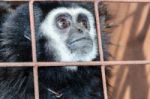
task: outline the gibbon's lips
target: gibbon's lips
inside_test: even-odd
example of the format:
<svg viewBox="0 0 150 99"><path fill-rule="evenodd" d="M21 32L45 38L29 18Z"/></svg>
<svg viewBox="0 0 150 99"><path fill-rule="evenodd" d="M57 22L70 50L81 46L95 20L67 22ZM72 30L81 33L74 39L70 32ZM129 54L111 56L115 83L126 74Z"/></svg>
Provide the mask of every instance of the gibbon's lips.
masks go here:
<svg viewBox="0 0 150 99"><path fill-rule="evenodd" d="M91 51L92 51L93 47L93 43L92 39L83 37L83 38L76 39L67 44L68 48L72 51L70 52L78 52L83 53L81 54L87 53Z"/></svg>
<svg viewBox="0 0 150 99"><path fill-rule="evenodd" d="M92 42L90 38L85 37L81 37L83 38L80 38L73 40L67 44L70 45L71 45L75 43L79 43L83 41L91 41Z"/></svg>

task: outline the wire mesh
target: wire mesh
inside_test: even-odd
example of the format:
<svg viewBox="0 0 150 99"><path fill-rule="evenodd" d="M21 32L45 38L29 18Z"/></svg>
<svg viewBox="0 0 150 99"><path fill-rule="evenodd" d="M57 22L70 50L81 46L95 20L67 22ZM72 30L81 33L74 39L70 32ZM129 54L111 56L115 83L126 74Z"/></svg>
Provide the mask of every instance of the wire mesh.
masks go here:
<svg viewBox="0 0 150 99"><path fill-rule="evenodd" d="M90 66L88 65L94 66L98 65L101 66L101 70L103 83L104 97L104 99L108 99L107 89L106 82L105 67L109 65L119 65L136 64L150 64L150 61L141 60L127 61L105 61L103 55L102 42L101 35L101 31L99 27L100 27L100 21L98 8L98 4L103 1L108 2L150 2L150 0L1 0L4 1L29 1L29 6L30 18L30 22L32 46L32 57L33 61L31 62L8 62L10 63L2 62L0 63L0 67L23 67L28 66L33 67L34 83L34 87L35 99L39 99L39 95L38 78L38 67L43 66L63 66L67 65L72 66L76 65L81 66ZM99 51L100 55L100 59L99 61L87 62L37 62L36 49L35 31L34 23L33 8L33 3L36 1L41 1L39 2L48 1L80 1L89 2L89 1L94 3L96 19L96 24L97 30Z"/></svg>

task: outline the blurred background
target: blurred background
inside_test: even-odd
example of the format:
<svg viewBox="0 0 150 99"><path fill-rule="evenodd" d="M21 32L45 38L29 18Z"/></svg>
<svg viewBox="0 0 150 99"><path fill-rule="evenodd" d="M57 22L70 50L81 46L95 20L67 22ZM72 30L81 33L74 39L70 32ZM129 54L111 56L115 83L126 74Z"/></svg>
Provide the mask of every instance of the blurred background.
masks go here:
<svg viewBox="0 0 150 99"><path fill-rule="evenodd" d="M113 25L113 28L106 30L110 33L109 34L111 37L111 43L112 43L109 47L109 51L111 54L113 56L108 59L113 61L120 60L150 60L150 3L111 3L105 2L106 5L110 15L111 15L111 19L108 23ZM150 65L122 65L118 66L112 66L112 79L110 80L112 88L111 91L111 95L108 99L150 99Z"/></svg>

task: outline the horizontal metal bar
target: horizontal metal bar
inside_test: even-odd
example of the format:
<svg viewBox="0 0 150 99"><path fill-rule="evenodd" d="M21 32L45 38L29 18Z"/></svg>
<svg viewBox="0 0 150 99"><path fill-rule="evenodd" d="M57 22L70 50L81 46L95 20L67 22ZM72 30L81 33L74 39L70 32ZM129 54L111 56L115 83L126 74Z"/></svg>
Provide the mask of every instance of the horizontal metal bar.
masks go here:
<svg viewBox="0 0 150 99"><path fill-rule="evenodd" d="M105 61L101 64L104 65L108 65L106 66L111 65L139 65L146 64L150 64L150 61L148 60L136 60L132 61Z"/></svg>
<svg viewBox="0 0 150 99"><path fill-rule="evenodd" d="M31 1L29 0L0 0L1 1L9 1L13 2L18 1L18 2L25 1Z"/></svg>
<svg viewBox="0 0 150 99"><path fill-rule="evenodd" d="M0 67L15 67L13 66L18 67L31 67L35 66L35 65L39 67L46 66L75 66L73 65L82 66L94 66L103 65L107 66L112 65L139 65L146 64L150 64L150 61L144 61L140 60L142 61L106 61L102 62L98 61L86 62L0 62Z"/></svg>
<svg viewBox="0 0 150 99"><path fill-rule="evenodd" d="M62 1L60 2L64 1L68 2L67 1L69 2L72 1L83 2L81 1L86 2L94 2L94 0L31 0L34 1L40 1L41 2L48 1L52 2L53 1ZM11 2L16 1L31 1L29 0L0 0L1 1L13 1Z"/></svg>
<svg viewBox="0 0 150 99"><path fill-rule="evenodd" d="M40 67L41 66L66 66L70 65L68 66L80 65L78 66L83 65L98 65L101 63L99 62L1 62L0 65L0 67L15 67L13 66L18 67L31 67L35 66L35 65Z"/></svg>
<svg viewBox="0 0 150 99"><path fill-rule="evenodd" d="M84 1L82 2L90 2L88 1L92 2L90 1L94 2L94 0L33 0L36 1L61 1L59 2L67 1L65 2L69 1L67 2L73 1L80 2Z"/></svg>
<svg viewBox="0 0 150 99"><path fill-rule="evenodd" d="M33 67L34 65L34 63L32 62L0 62L0 67Z"/></svg>
<svg viewBox="0 0 150 99"><path fill-rule="evenodd" d="M139 2L150 2L150 0L33 0L36 1L42 1L40 2L47 1L69 1L67 2L72 1L82 1L86 2L91 1L97 1L102 2L100 1L109 2L130 2L128 3L136 2L134 3ZM29 0L0 0L1 1L31 1Z"/></svg>
<svg viewBox="0 0 150 99"><path fill-rule="evenodd" d="M108 2L124 2L131 3L135 3L142 2L140 3L145 2L150 2L150 0L97 0L100 2L104 1L105 3L105 1Z"/></svg>

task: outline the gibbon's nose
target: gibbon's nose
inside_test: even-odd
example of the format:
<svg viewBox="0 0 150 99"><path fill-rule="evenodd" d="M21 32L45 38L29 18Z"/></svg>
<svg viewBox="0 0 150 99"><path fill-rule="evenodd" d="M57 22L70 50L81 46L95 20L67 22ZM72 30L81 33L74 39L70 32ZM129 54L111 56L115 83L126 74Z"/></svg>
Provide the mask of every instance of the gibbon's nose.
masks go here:
<svg viewBox="0 0 150 99"><path fill-rule="evenodd" d="M85 28L79 24L77 23L73 23L70 29L70 33L75 33L83 35L85 32Z"/></svg>
<svg viewBox="0 0 150 99"><path fill-rule="evenodd" d="M70 34L76 34L83 35L84 34L84 30L78 27L74 27L74 25L70 30Z"/></svg>
<svg viewBox="0 0 150 99"><path fill-rule="evenodd" d="M85 33L85 28L79 24L76 24L75 27L76 28L78 33Z"/></svg>
<svg viewBox="0 0 150 99"><path fill-rule="evenodd" d="M84 33L84 31L80 28L77 29L78 33Z"/></svg>

